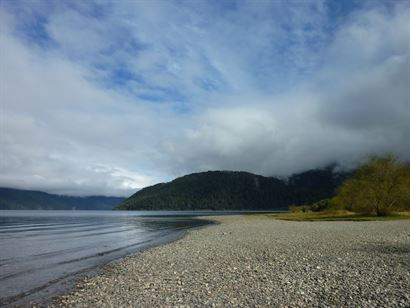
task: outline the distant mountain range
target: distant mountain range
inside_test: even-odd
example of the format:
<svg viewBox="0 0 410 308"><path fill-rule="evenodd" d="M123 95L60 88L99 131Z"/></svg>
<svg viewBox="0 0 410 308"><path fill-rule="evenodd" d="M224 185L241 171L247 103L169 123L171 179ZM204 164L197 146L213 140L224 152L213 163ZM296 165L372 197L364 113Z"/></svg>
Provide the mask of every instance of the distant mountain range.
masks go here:
<svg viewBox="0 0 410 308"><path fill-rule="evenodd" d="M45 192L5 188L0 188L0 209L27 210L111 210L116 206L122 202L125 198L115 197L96 196L84 197L65 196L46 193Z"/></svg>
<svg viewBox="0 0 410 308"><path fill-rule="evenodd" d="M310 203L334 196L337 188L349 174L344 172L335 172L333 165L327 168L312 170L294 175L286 180L270 177L266 177L246 172L220 171L211 171L191 174L176 179L168 183L160 183L140 190L122 202L117 208L121 210L200 210L204 209L217 210L263 210L286 209L293 204L297 205Z"/></svg>
<svg viewBox="0 0 410 308"><path fill-rule="evenodd" d="M266 177L246 172L222 171L212 171L190 174L176 179L170 182L157 184L140 190L128 198L98 196L82 197L67 196L51 194L39 191L24 190L8 188L0 188L0 209L53 210L110 210L114 209L127 210L245 210L265 210L286 209L291 205L307 204L331 197L335 194L337 188L350 173L342 172L335 172L334 167L331 166L323 169L310 170L302 173L296 174L285 180L272 177Z"/></svg>

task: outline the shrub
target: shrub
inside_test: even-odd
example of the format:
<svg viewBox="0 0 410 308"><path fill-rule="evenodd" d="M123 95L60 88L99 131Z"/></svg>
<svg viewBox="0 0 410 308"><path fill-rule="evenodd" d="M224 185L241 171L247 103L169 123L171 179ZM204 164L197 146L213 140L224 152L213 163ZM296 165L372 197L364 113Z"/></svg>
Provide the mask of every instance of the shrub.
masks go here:
<svg viewBox="0 0 410 308"><path fill-rule="evenodd" d="M310 205L310 210L314 212L318 212L322 211L329 210L334 207L331 199L324 199Z"/></svg>
<svg viewBox="0 0 410 308"><path fill-rule="evenodd" d="M299 213L303 212L303 213L312 211L313 212L320 212L330 210L337 209L334 202L333 203L333 199L324 199L317 202L313 203L309 205L301 205L299 206L293 205L289 207L290 212L295 213Z"/></svg>
<svg viewBox="0 0 410 308"><path fill-rule="evenodd" d="M293 205L289 206L289 211L292 213L298 213L302 212L302 207L300 206Z"/></svg>
<svg viewBox="0 0 410 308"><path fill-rule="evenodd" d="M338 204L343 204L346 209L365 214L375 214L378 216L385 216L396 210L405 209L409 209L410 201L410 167L408 164L401 162L393 155L387 155L382 157L371 156L366 163L359 167L353 176L345 181L340 188L334 202Z"/></svg>

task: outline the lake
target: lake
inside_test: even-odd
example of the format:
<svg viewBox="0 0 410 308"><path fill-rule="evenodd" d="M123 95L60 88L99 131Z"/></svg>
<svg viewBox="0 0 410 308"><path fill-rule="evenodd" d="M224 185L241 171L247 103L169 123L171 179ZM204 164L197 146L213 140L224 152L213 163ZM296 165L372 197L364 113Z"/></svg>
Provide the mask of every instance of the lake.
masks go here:
<svg viewBox="0 0 410 308"><path fill-rule="evenodd" d="M77 274L90 272L99 265L107 263L142 249L171 241L181 237L186 229L203 226L209 222L203 220L195 219L196 216L219 215L245 213L240 211L230 212L208 211L24 211L0 210L0 304L23 303L29 300L43 300L59 292L64 291Z"/></svg>

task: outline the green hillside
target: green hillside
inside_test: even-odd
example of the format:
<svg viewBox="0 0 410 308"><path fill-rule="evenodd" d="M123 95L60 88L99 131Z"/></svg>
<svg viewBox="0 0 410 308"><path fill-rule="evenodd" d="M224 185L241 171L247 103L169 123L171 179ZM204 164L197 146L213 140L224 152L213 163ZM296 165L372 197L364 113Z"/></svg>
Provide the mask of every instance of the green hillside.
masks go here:
<svg viewBox="0 0 410 308"><path fill-rule="evenodd" d="M99 196L83 197L64 196L45 193L46 192L35 191L4 188L0 188L0 209L5 210L5 209L22 210L112 210L117 205L124 200L124 198Z"/></svg>
<svg viewBox="0 0 410 308"><path fill-rule="evenodd" d="M168 183L162 183L142 189L121 203L116 209L131 210L198 210L202 209L221 210L266 210L287 208L290 204L303 204L316 201L333 196L344 175L335 174L331 168L321 170L315 170L295 175L286 181L271 177L266 177L245 172L219 171L211 171L187 175L176 179Z"/></svg>

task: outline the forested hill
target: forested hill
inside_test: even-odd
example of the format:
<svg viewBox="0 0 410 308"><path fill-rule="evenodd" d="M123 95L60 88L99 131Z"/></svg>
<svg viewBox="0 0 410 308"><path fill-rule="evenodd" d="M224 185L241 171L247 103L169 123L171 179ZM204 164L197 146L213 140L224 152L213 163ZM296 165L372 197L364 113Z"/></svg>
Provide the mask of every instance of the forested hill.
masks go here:
<svg viewBox="0 0 410 308"><path fill-rule="evenodd" d="M219 171L211 171L187 175L176 179L171 182L159 184L145 188L137 192L119 205L117 209L134 210L196 210L200 209L223 210L259 210L286 209L289 205L310 203L333 196L337 188L345 177L345 174L333 172L333 167L319 170L313 170L292 176L286 181L271 177L266 177L245 172Z"/></svg>
<svg viewBox="0 0 410 308"><path fill-rule="evenodd" d="M125 199L124 198L99 196L83 197L64 196L45 193L46 192L35 191L4 188L0 188L0 209L31 210L111 210Z"/></svg>

